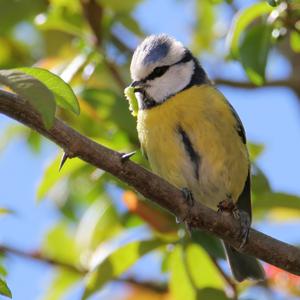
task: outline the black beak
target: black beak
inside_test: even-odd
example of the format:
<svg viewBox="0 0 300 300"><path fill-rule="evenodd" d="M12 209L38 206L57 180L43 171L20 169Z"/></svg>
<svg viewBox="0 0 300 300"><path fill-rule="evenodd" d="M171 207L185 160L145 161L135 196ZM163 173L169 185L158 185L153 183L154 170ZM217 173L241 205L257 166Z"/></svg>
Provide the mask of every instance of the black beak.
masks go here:
<svg viewBox="0 0 300 300"><path fill-rule="evenodd" d="M144 90L143 89L145 85L145 82L142 80L138 81L133 81L130 86L135 88L134 91L137 92L143 93Z"/></svg>
<svg viewBox="0 0 300 300"><path fill-rule="evenodd" d="M133 81L130 86L133 87L138 87L143 85L143 81Z"/></svg>

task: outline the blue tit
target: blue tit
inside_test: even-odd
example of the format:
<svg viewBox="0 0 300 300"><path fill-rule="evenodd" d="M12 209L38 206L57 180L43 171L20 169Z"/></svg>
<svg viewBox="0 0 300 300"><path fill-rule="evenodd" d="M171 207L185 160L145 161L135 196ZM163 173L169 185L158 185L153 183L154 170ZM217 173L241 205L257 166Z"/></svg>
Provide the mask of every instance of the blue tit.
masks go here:
<svg viewBox="0 0 300 300"><path fill-rule="evenodd" d="M223 95L209 80L204 70L191 52L178 41L164 34L149 36L138 46L133 55L130 69L133 82L131 86L135 88L135 94L138 101L137 130L142 149L145 154L154 173L162 177L175 186L191 195L194 200L202 203L215 210L231 208L239 215L244 238L247 238L251 220L250 177L250 165L245 133L242 123L236 112ZM255 258L241 253L225 243L225 249L232 272L237 282L245 279L264 280L264 270Z"/></svg>

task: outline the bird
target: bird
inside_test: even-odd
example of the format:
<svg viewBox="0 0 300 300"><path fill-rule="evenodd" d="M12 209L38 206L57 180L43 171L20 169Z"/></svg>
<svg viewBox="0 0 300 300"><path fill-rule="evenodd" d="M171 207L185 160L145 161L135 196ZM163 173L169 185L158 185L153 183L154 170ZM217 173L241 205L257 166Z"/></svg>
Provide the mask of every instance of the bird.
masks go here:
<svg viewBox="0 0 300 300"><path fill-rule="evenodd" d="M251 222L251 185L250 164L244 127L237 113L225 97L212 82L199 62L189 49L174 38L166 34L160 34L147 36L137 47L133 54L130 66L130 72L135 95L138 103L137 124L137 130L142 152L146 157L153 172L163 178L182 191L191 207L196 200L216 211L225 211L230 210L240 221L242 243L246 243ZM264 280L265 276L263 268L256 258L243 254L224 241L224 248L234 279L240 282L246 279L258 280Z"/></svg>

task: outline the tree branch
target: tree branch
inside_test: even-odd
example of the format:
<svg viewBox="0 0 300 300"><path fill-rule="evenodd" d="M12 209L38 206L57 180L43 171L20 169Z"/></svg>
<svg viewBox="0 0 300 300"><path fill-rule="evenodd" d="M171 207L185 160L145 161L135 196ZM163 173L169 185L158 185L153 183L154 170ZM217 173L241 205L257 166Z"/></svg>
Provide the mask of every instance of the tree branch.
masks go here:
<svg viewBox="0 0 300 300"><path fill-rule="evenodd" d="M28 259L36 260L40 262L48 264L52 266L61 267L70 271L81 274L83 277L88 271L70 264L57 260L48 257L44 255L39 251L28 252L8 246L4 245L0 245L0 253L12 254L21 257ZM165 294L168 290L166 284L157 282L143 281L138 281L134 278L118 278L113 281L127 284L141 288L152 290L158 293Z"/></svg>
<svg viewBox="0 0 300 300"><path fill-rule="evenodd" d="M164 283L155 282L147 281L138 281L134 278L117 278L119 279L114 279L115 282L125 283L140 288L142 288L153 291L159 294L165 294L168 292L168 288L166 284Z"/></svg>
<svg viewBox="0 0 300 300"><path fill-rule="evenodd" d="M87 271L83 269L67 263L47 257L40 252L39 251L29 252L24 251L8 246L4 245L0 245L0 253L4 253L16 255L22 257L40 261L44 263L50 264L50 265L62 267L71 271L82 274L85 274Z"/></svg>
<svg viewBox="0 0 300 300"><path fill-rule="evenodd" d="M287 79L270 81L261 86L258 86L250 82L244 81L239 81L231 80L223 78L216 78L212 81L217 85L225 85L238 88L250 89L268 87L288 87L296 91L300 91L300 86L295 79L291 78Z"/></svg>
<svg viewBox="0 0 300 300"><path fill-rule="evenodd" d="M0 91L0 112L12 118L37 131L64 149L69 157L78 157L86 162L104 170L110 173L133 187L142 194L181 219L187 218L193 227L211 232L237 249L241 243L236 238L239 232L239 225L237 221L230 217L223 214L219 214L198 202L190 210L181 192L164 180L138 165L130 161L122 161L121 154L105 147L87 138L63 123L56 119L53 126L49 131L45 128L39 115L30 105L26 103L17 95L4 91ZM253 229L250 229L249 240L241 252L246 253L294 274L300 275L300 249L288 244L275 239Z"/></svg>

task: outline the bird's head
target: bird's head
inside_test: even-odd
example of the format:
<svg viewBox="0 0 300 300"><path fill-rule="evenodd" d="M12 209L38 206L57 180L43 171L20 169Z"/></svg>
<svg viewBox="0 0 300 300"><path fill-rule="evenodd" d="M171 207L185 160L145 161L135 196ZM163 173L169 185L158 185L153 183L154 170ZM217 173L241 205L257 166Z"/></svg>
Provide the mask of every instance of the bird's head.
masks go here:
<svg viewBox="0 0 300 300"><path fill-rule="evenodd" d="M206 78L205 73L189 50L183 46L180 42L164 34L152 35L148 37L138 46L133 55L130 69L133 82L131 86L135 87L136 94L139 104L139 108L146 108L151 107L163 102L171 96L175 94L189 86L194 77L195 72L198 72L197 76L202 76L201 81ZM197 85L197 77L195 82ZM199 72L201 68L201 75Z"/></svg>

